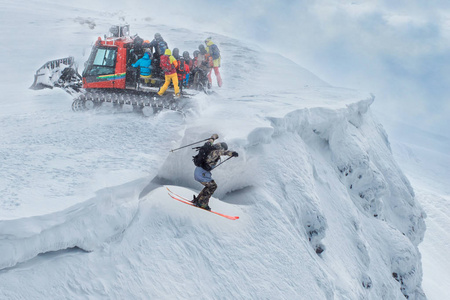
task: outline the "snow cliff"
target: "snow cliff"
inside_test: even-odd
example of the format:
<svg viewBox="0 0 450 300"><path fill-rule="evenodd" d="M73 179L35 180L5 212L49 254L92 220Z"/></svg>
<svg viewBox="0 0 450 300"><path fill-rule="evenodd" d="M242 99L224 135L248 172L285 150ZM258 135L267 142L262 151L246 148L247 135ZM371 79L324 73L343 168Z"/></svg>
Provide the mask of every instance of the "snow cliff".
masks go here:
<svg viewBox="0 0 450 300"><path fill-rule="evenodd" d="M207 298L219 296L293 298L303 295L326 298L397 299L403 294L411 299L422 299L420 254L417 247L424 235L424 213L415 200L411 187L392 157L387 136L370 112L371 97L337 109L322 107L296 109L281 117L267 117L267 126L247 128L246 138L231 137L221 122L215 127L199 133L198 126L187 126L181 142L196 140L210 132L218 132L240 156L224 164L213 173L220 187L215 195L226 203L213 199L210 204L215 210L240 215L239 221L227 221L173 201L157 183L162 182L189 187L192 191L180 189L183 195L189 197L201 187L192 178L191 148L168 155L152 185L144 179L101 191L96 197L59 212L47 215L0 222L1 250L0 267L14 272L13 266L43 253L76 247L93 252L75 256L81 266L70 268L79 269L93 256L107 256L114 274L125 259L128 268L138 269L153 264L172 271L160 275L170 282L176 282L175 274L195 285L198 292ZM115 286L117 278L103 283L103 293L85 281L83 290L89 295L122 295L126 292L138 298L142 291ZM184 297L182 291L163 286L162 290L147 285L145 292L158 298L168 294ZM145 281L160 273L156 268L127 275L130 282ZM208 284L201 281L206 277L215 278L223 288L209 289ZM95 270L88 278L99 276ZM195 275L198 281L186 278ZM8 278L8 272L0 275Z"/></svg>

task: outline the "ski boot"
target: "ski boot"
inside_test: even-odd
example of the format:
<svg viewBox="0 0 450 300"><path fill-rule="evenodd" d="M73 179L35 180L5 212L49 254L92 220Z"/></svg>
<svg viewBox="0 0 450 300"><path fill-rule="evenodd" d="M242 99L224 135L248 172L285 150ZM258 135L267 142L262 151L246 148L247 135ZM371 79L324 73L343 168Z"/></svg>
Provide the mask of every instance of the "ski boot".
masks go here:
<svg viewBox="0 0 450 300"><path fill-rule="evenodd" d="M193 201L192 199L191 203L196 206L198 205L198 199L194 194L193 196Z"/></svg>
<svg viewBox="0 0 450 300"><path fill-rule="evenodd" d="M209 204L201 204L199 203L197 198L194 197L194 200L192 201L193 205L199 208L204 209L209 211L212 209L207 205Z"/></svg>
<svg viewBox="0 0 450 300"><path fill-rule="evenodd" d="M210 211L211 211L211 209L207 204L203 205L197 204L196 206L202 209L204 209Z"/></svg>

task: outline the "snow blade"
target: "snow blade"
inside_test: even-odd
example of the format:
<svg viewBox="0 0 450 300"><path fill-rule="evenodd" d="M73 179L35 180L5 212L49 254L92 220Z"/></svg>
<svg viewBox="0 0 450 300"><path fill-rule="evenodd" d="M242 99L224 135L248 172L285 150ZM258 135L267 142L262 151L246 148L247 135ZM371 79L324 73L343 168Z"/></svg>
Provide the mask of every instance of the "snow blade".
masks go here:
<svg viewBox="0 0 450 300"><path fill-rule="evenodd" d="M231 220L235 220L239 219L239 216L231 216L227 215L217 212L211 210L209 211L198 207L192 204L191 201L181 196L174 193L167 187L166 188L168 191L169 196L178 201L189 205L203 210L209 212L223 217Z"/></svg>
<svg viewBox="0 0 450 300"><path fill-rule="evenodd" d="M65 89L77 90L81 88L82 82L82 77L78 73L74 61L74 57L65 57L67 58L58 59L46 62L44 65L37 70L35 76L34 81L30 89L37 90L48 88L59 87Z"/></svg>

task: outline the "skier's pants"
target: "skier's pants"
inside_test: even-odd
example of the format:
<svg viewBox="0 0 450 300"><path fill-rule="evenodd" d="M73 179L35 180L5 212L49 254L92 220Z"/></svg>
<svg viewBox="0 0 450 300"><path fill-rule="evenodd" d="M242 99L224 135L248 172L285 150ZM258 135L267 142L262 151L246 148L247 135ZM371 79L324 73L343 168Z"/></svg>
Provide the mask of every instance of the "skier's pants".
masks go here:
<svg viewBox="0 0 450 300"><path fill-rule="evenodd" d="M208 79L209 83L212 83L212 70L214 70L215 75L217 79L218 86L221 87L222 85L222 81L221 76L219 71L219 67L216 67L216 66L211 69L210 70L208 74Z"/></svg>
<svg viewBox="0 0 450 300"><path fill-rule="evenodd" d="M175 91L175 95L179 95L180 92L179 87L178 78L177 73L173 73L175 74L165 75L165 82L163 86L161 87L159 92L157 93L161 96L163 95L169 86L170 83L173 82L174 89Z"/></svg>
<svg viewBox="0 0 450 300"><path fill-rule="evenodd" d="M200 193L197 198L198 199L198 203L202 206L207 206L209 202L210 198L217 188L217 185L213 179L212 181L208 182L201 182L202 185L204 185L204 187Z"/></svg>

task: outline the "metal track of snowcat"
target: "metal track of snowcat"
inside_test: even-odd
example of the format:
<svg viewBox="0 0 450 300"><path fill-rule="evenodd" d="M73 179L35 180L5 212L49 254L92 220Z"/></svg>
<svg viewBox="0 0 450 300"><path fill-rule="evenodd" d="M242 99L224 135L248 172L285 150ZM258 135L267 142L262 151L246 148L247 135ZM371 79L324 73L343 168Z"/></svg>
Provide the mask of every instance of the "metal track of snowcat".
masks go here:
<svg viewBox="0 0 450 300"><path fill-rule="evenodd" d="M72 104L72 111L85 111L98 107L103 103L111 103L118 106L129 105L133 106L133 109L137 111L142 111L146 115L150 115L158 112L163 109L167 109L182 113L183 103L184 105L183 97L177 98L170 94L161 97L155 93L129 90L113 90L109 91L103 90L95 90L91 89L75 98Z"/></svg>

